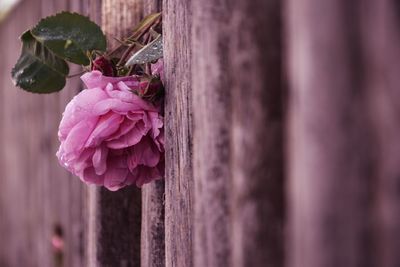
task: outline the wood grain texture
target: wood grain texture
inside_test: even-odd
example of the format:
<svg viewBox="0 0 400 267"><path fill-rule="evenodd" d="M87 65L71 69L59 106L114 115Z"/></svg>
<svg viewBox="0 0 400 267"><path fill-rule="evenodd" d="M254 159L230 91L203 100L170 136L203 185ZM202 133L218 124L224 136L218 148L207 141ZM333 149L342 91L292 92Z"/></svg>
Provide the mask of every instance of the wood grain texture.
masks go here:
<svg viewBox="0 0 400 267"><path fill-rule="evenodd" d="M165 187L165 246L166 266L170 267L175 266L193 266L192 238L193 234L193 188L192 165L192 119L191 84L191 1L183 0L163 0L163 30L164 52L165 86L166 90L165 105L166 170Z"/></svg>
<svg viewBox="0 0 400 267"><path fill-rule="evenodd" d="M195 215L195 266L283 266L283 228L284 212L283 189L283 101L284 91L281 72L282 61L281 54L281 46L280 1L199 1L193 1L193 85L194 143Z"/></svg>
<svg viewBox="0 0 400 267"><path fill-rule="evenodd" d="M399 136L400 56L399 4L394 0L341 1L287 0L285 10L279 0L189 0L90 0L83 3L77 0L24 0L0 26L0 86L0 228L0 267L27 266L94 266L243 267L251 266L294 267L391 267L400 265L400 214L399 210L400 154ZM20 45L17 36L41 17L65 9L85 13L102 25L110 40L126 35L145 14L161 9L161 3L163 8L164 55L166 98L165 108L166 178L144 186L142 190L132 186L115 192L92 186L88 188L58 165L55 155L58 146L57 127L66 104L82 87L79 79L69 80L66 89L60 93L44 96L30 94L15 88L11 83L10 70L17 59ZM50 242L57 228L62 228L65 245L61 261ZM287 26L286 34L282 36L282 24ZM286 70L290 89L286 92ZM285 126L286 107L290 113ZM287 66L282 66L287 55Z"/></svg>
<svg viewBox="0 0 400 267"><path fill-rule="evenodd" d="M231 241L232 225L230 207L232 196L231 155L232 157L231 138L232 109L231 80L229 69L231 63L229 55L229 44L236 36L229 33L229 23L233 7L224 1L193 1L193 74L193 102L194 124L194 156L195 202L195 251L194 256L195 266L206 266L215 267L232 266L232 252Z"/></svg>
<svg viewBox="0 0 400 267"><path fill-rule="evenodd" d="M121 38L126 36L130 33L137 22L139 22L143 15L143 4L145 0L101 0L102 4L102 8L101 12L102 16L102 27L106 34L108 39L109 45L115 43L114 38Z"/></svg>
<svg viewBox="0 0 400 267"><path fill-rule="evenodd" d="M230 32L236 33L230 48L231 69L227 68L231 81L231 113L232 124L230 130L232 193L231 205L232 219L232 266L266 266L277 267L284 266L284 225L285 215L284 186L285 178L283 158L284 143L284 114L286 91L282 73L282 30L281 15L282 1L274 0L242 1L238 0L232 3L233 9Z"/></svg>
<svg viewBox="0 0 400 267"><path fill-rule="evenodd" d="M140 246L141 224L141 191L133 185L115 192L111 192L104 188L92 187L89 192L89 219L88 246L89 248L88 261L89 266L103 266L107 267L122 266L140 266ZM101 8L101 22L102 28L107 35L109 45L113 45L115 38L121 38L126 36L134 26L142 17L142 0L128 1L123 0L117 1L103 0L99 2L94 1L89 8L90 11L97 13L96 9Z"/></svg>
<svg viewBox="0 0 400 267"><path fill-rule="evenodd" d="M142 191L142 214L141 251L141 266L145 267L149 266L156 267L161 267L165 266L165 223L164 200L165 184L163 180L158 180L143 186Z"/></svg>
<svg viewBox="0 0 400 267"><path fill-rule="evenodd" d="M399 2L394 0L385 0L383 1L368 1L363 5L361 21L363 26L361 40L364 45L365 86L368 93L368 102L376 140L375 173L374 191L375 195L374 215L377 226L374 234L375 238L376 256L374 266L388 267L393 266L400 266L400 256L398 252L400 245L400 208L398 204L400 200L399 188L400 182L400 144L398 140L400 133L400 101L400 45L400 23Z"/></svg>
<svg viewBox="0 0 400 267"><path fill-rule="evenodd" d="M156 267L161 267L165 266L165 211L164 207L165 201L165 181L162 179L147 184L142 187L142 221L141 244L141 266L145 267L149 266ZM161 11L161 0L146 0L143 4L143 15L145 16L152 13Z"/></svg>
<svg viewBox="0 0 400 267"><path fill-rule="evenodd" d="M361 39L362 25L360 17L364 9L360 1L333 1L296 0L288 2L287 16L288 22L288 38L290 94L289 143L289 183L288 187L289 201L289 238L287 243L290 253L289 266L303 267L332 266L377 266L376 244L373 240L375 233L375 219L372 214L376 189L376 144L372 130L371 114L376 111L369 109L366 83L364 44Z"/></svg>
<svg viewBox="0 0 400 267"><path fill-rule="evenodd" d="M104 188L96 188L97 198L97 209L95 220L95 228L90 230L95 232L96 260L94 266L112 267L117 266L125 267L132 266L140 266L140 243L141 221L141 190L133 186L121 189L116 192L111 192Z"/></svg>
<svg viewBox="0 0 400 267"><path fill-rule="evenodd" d="M62 92L44 96L31 94L14 87L11 81L10 72L18 57L21 47L18 37L24 30L35 25L40 18L62 10L71 10L84 13L84 8L79 1L47 1L34 0L20 2L0 26L0 50L2 62L0 66L1 104L0 132L2 149L0 156L0 182L1 186L0 203L0 233L2 240L0 247L0 266L8 267L19 266L83 266L86 252L84 241L85 223L84 204L85 188L78 178L72 176L59 165L55 156L59 143L57 139L58 124L66 104L76 93L80 87L79 79L69 80L66 87ZM57 227L62 230L65 247L62 253L62 262L58 260L60 255L56 253L51 244L51 239ZM76 72L77 68L72 68L70 72Z"/></svg>

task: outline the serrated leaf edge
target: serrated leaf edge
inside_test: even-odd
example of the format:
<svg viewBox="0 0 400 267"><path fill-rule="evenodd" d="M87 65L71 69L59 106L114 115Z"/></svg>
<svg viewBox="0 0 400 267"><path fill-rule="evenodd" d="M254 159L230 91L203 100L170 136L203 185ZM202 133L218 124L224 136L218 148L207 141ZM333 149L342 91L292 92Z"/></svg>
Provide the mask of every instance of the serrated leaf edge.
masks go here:
<svg viewBox="0 0 400 267"><path fill-rule="evenodd" d="M76 12L62 11L60 12L43 18L39 20L39 22L30 30L31 34L36 40L42 44L53 53L60 58L64 60L69 61L70 60L65 59L53 52L51 48L50 48L44 44L44 39L41 38L36 35L32 32L35 28L37 28L39 24L46 20L64 14L73 15L77 15L85 18L89 21L88 22L100 28L101 33L104 38L105 42L105 47L104 51L102 50L97 50L100 51L105 52L107 49L107 40L106 36L100 26L93 21L91 20L89 16L85 16ZM82 50L79 45L77 46L82 53L82 54L86 55L86 51Z"/></svg>

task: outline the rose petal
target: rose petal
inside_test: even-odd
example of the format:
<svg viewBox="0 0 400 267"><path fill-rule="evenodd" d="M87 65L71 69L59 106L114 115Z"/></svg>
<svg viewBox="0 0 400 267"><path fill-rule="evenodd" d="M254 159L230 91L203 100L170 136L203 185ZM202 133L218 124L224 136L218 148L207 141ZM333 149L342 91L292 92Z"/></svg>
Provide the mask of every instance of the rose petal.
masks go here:
<svg viewBox="0 0 400 267"><path fill-rule="evenodd" d="M78 157L82 150L87 139L91 133L94 127L97 120L88 120L86 121L81 121L75 126L73 128L69 133L62 145L63 147L64 156L69 158L70 161Z"/></svg>
<svg viewBox="0 0 400 267"><path fill-rule="evenodd" d="M161 128L160 133L154 140L154 141L160 152L164 152L164 129L162 129Z"/></svg>
<svg viewBox="0 0 400 267"><path fill-rule="evenodd" d="M104 100L97 103L94 108L94 113L99 116L107 113L111 111L122 114L126 115L129 111L137 109L136 110L140 109L140 107L130 103L124 102L118 99L113 99L109 98L109 99Z"/></svg>
<svg viewBox="0 0 400 267"><path fill-rule="evenodd" d="M121 115L113 113L109 113L100 117L98 121L96 126L88 138L86 143L85 146L87 147L94 146L98 146L102 141L106 139L112 134L116 132L119 128L120 123L123 121L123 117Z"/></svg>
<svg viewBox="0 0 400 267"><path fill-rule="evenodd" d="M97 175L101 175L105 173L107 169L107 162L106 162L108 154L108 148L104 145L97 147L94 154L93 155L92 160L93 166Z"/></svg>
<svg viewBox="0 0 400 267"><path fill-rule="evenodd" d="M70 164L73 166L73 174L80 176L81 174L86 168L92 166L91 159L95 151L95 149L91 148L87 148L83 150L83 151L79 156L78 160L77 158L73 163Z"/></svg>
<svg viewBox="0 0 400 267"><path fill-rule="evenodd" d="M116 89L113 85L109 84L108 84L106 88L107 93L111 98L115 98L125 102L131 103L135 103L136 99L137 96L133 93L133 90L136 90L139 85L139 82L136 82L134 86L130 87L128 87L126 83L122 81L121 81L116 84Z"/></svg>
<svg viewBox="0 0 400 267"><path fill-rule="evenodd" d="M108 141L112 140L117 139L126 134L135 126L136 122L137 121L133 121L127 118L124 118L123 122L120 125L119 129L114 133L109 136L106 140Z"/></svg>
<svg viewBox="0 0 400 267"><path fill-rule="evenodd" d="M99 71L91 71L81 76L81 79L87 87L88 88L93 88L97 87L104 88L108 83L115 84L121 81L134 81L138 82L138 77L136 76L115 77L111 77L103 76L101 72Z"/></svg>
<svg viewBox="0 0 400 267"><path fill-rule="evenodd" d="M121 166L120 163L122 163L117 161L119 160L115 160L111 162L110 162L106 172L105 175L104 182L104 186L111 191L115 191L123 187L126 179L129 172L127 166Z"/></svg>
<svg viewBox="0 0 400 267"><path fill-rule="evenodd" d="M136 176L136 179L135 184L139 187L140 187L144 184L156 179L162 178L162 177L157 168L153 168L145 166L139 166L135 169L136 171L136 173L131 175Z"/></svg>
<svg viewBox="0 0 400 267"><path fill-rule="evenodd" d="M155 145L148 137L144 137L139 143L133 146L130 150L130 151L127 162L128 163L128 167L131 171L139 165L142 165L151 167L155 167L159 163L160 157L160 153Z"/></svg>
<svg viewBox="0 0 400 267"><path fill-rule="evenodd" d="M88 183L99 185L103 185L104 181L104 175L100 175L100 176L96 174L94 167L90 167L88 168L87 168L83 171L82 180Z"/></svg>
<svg viewBox="0 0 400 267"><path fill-rule="evenodd" d="M144 135L146 135L149 130L150 129L145 126L143 121L138 121L135 125L128 133L122 136L118 139L107 141L107 145L109 148L116 149L120 149L129 147L138 143Z"/></svg>
<svg viewBox="0 0 400 267"><path fill-rule="evenodd" d="M140 110L138 111L132 111L128 112L126 116L131 120L133 121L137 121L143 119L143 117L145 113L145 112Z"/></svg>
<svg viewBox="0 0 400 267"><path fill-rule="evenodd" d="M159 114L158 112L148 112L148 113L152 127L152 136L154 140L160 133L160 128L164 127L163 126L163 122L162 118Z"/></svg>
<svg viewBox="0 0 400 267"><path fill-rule="evenodd" d="M96 120L96 115L92 111L95 104L102 100L104 100L108 97L103 90L99 89L94 89L90 90L84 90L74 97L71 101L67 106L63 114L63 117L60 123L59 130L59 137L61 141L65 141L66 137L72 128L77 124L82 121L91 120Z"/></svg>

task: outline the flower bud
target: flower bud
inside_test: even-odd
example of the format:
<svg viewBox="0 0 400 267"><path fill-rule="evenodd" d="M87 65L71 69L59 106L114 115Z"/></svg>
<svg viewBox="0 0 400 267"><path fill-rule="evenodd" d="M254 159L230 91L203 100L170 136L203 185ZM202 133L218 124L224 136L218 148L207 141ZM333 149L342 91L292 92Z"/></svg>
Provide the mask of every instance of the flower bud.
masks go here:
<svg viewBox="0 0 400 267"><path fill-rule="evenodd" d="M108 76L113 77L115 76L115 72L113 64L107 59L103 56L99 56L101 57L97 57L92 63L91 70L97 70L101 71L104 76Z"/></svg>

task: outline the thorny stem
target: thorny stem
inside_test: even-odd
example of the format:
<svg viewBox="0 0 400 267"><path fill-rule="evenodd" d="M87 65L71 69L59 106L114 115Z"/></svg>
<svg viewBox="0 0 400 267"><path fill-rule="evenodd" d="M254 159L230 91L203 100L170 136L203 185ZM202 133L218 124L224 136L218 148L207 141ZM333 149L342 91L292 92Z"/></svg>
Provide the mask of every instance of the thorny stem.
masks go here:
<svg viewBox="0 0 400 267"><path fill-rule="evenodd" d="M154 27L156 27L160 22L161 21L157 21L155 24L150 27L147 27L137 38L137 39L144 38L144 40L143 44L146 45L151 41L152 37L149 31L151 29ZM134 49L137 45L137 43L133 43L124 53L121 58L117 64L117 66L121 66L126 60L129 55ZM150 75L151 75L151 66L150 64L146 64L146 67L145 72ZM128 76L132 74L134 69L135 69L136 64L135 64L130 67L128 72L127 74Z"/></svg>
<svg viewBox="0 0 400 267"><path fill-rule="evenodd" d="M160 18L156 20L151 24L149 24L145 29L144 27L143 31L134 33L134 34L129 37L128 36L128 40L133 39L133 40L137 40L141 38L144 34L148 32L150 28L158 26L161 22L161 18L162 20L161 16ZM138 36L135 35L139 34L138 35Z"/></svg>
<svg viewBox="0 0 400 267"><path fill-rule="evenodd" d="M117 66L121 66L124 61L126 60L129 55L133 50L135 48L136 44L135 43L131 45L130 45L126 51L124 53L119 61L118 60Z"/></svg>
<svg viewBox="0 0 400 267"><path fill-rule="evenodd" d="M130 40L137 41L145 35L150 29L150 28L158 26L161 22L161 16L160 19L159 19L145 27L142 31L134 33L134 34L127 38L127 40ZM136 45L134 42L133 44L129 46L127 50L126 50L117 64L117 65L121 66L123 62L125 62L130 53L132 52ZM122 45L119 45L119 46L111 51L108 55L109 56L110 55L119 49ZM149 39L147 39L145 43L148 42Z"/></svg>
<svg viewBox="0 0 400 267"><path fill-rule="evenodd" d="M133 72L135 65L132 65L132 67L131 65L127 74L127 76L129 76L133 74Z"/></svg>
<svg viewBox="0 0 400 267"><path fill-rule="evenodd" d="M158 19L149 24L144 28L140 31L137 31L127 38L123 40L121 40L114 38L120 44L104 55L104 56L108 58L113 54L123 47L129 47L125 51L120 59L116 65L117 68L122 67L122 65L126 60L129 55L137 46L142 47L142 44L138 41L147 34L144 40L144 45L147 45L151 41L152 37L150 31L159 26L162 21L161 15ZM83 74L89 70L84 67L84 70L81 72L67 76L67 78L72 78ZM144 70L146 74L151 75L151 64L147 63ZM136 64L129 67L127 74L128 76L132 74L135 70ZM90 59L90 70L93 62L92 59ZM98 50L93 52L97 54L101 55ZM131 41L131 44L126 43ZM92 58L92 56L89 57Z"/></svg>

